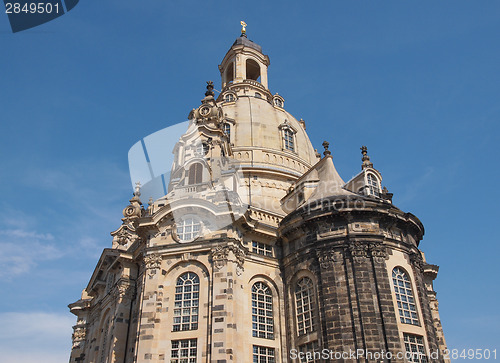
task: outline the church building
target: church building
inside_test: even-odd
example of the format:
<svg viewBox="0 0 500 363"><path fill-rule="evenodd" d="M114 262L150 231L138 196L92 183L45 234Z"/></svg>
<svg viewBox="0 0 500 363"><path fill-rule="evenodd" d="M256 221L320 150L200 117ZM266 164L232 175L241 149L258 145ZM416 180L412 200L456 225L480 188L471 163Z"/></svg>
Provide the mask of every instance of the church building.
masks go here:
<svg viewBox="0 0 500 363"><path fill-rule="evenodd" d="M221 91L216 98L212 82L207 82L207 90L200 104L189 113L189 125L176 144L167 146L174 156L169 180L165 180L165 193L155 201L139 183L129 204L124 208L121 226L111 233L110 248L105 248L79 300L68 306L76 317L70 363L169 363L382 362L447 362L442 352L446 347L433 284L439 267L428 263L419 247L425 229L417 217L396 207L388 190L382 185L382 173L374 167L365 145L361 149L361 171L349 181L344 181L336 170L328 143L323 143L322 154L315 150L306 132L306 122L287 113L285 98L269 90L268 77L269 58L259 45L248 39L243 22L242 34L234 42L220 63Z"/></svg>

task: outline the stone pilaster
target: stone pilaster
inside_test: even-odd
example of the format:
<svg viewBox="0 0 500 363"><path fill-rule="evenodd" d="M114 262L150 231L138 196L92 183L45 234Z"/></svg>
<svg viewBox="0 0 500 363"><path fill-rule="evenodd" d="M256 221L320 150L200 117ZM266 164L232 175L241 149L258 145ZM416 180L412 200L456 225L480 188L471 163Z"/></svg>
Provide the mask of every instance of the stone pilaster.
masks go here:
<svg viewBox="0 0 500 363"><path fill-rule="evenodd" d="M244 361L244 357L238 357L236 342L237 320L238 307L243 304L237 300L240 296L234 293L237 279L242 274L246 251L242 246L232 241L220 245L214 248L211 255L213 274L212 296L211 309L212 313L211 328L211 352L210 361L213 362L223 363L233 361Z"/></svg>

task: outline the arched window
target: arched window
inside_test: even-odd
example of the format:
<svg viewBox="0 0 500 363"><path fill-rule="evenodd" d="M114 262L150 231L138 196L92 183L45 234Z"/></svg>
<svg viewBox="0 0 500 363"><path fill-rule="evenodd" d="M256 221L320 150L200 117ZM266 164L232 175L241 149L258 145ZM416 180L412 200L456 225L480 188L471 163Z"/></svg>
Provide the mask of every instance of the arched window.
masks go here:
<svg viewBox="0 0 500 363"><path fill-rule="evenodd" d="M229 84L233 82L234 78L234 63L231 63L228 67L226 71L226 84Z"/></svg>
<svg viewBox="0 0 500 363"><path fill-rule="evenodd" d="M274 101L275 106L282 107L283 107L283 101L281 99L277 98L275 98Z"/></svg>
<svg viewBox="0 0 500 363"><path fill-rule="evenodd" d="M246 77L247 79L252 80L259 81L260 77L260 67L258 63L255 60L251 59L247 59L246 64Z"/></svg>
<svg viewBox="0 0 500 363"><path fill-rule="evenodd" d="M177 280L175 291L173 331L195 330L198 328L199 298L199 291L200 287L198 275L192 272L187 272L180 276Z"/></svg>
<svg viewBox="0 0 500 363"><path fill-rule="evenodd" d="M392 272L392 276L400 320L403 323L415 325L419 325L418 316L414 297L409 276L403 269L399 267L395 267Z"/></svg>
<svg viewBox="0 0 500 363"><path fill-rule="evenodd" d="M225 135L226 135L229 140L230 140L231 127L229 123L224 123L223 126L223 131Z"/></svg>
<svg viewBox="0 0 500 363"><path fill-rule="evenodd" d="M201 223L198 219L192 218L187 218L178 222L176 232L177 236L181 241L186 242L192 241L194 239L198 236L201 230Z"/></svg>
<svg viewBox="0 0 500 363"><path fill-rule="evenodd" d="M368 194L370 195L377 196L377 198L380 194L380 190L378 182L378 180L373 174L369 174L367 175L368 185Z"/></svg>
<svg viewBox="0 0 500 363"><path fill-rule="evenodd" d="M202 182L203 167L201 163L196 163L192 165L191 165L188 172L188 185L198 184Z"/></svg>
<svg viewBox="0 0 500 363"><path fill-rule="evenodd" d="M107 317L101 329L101 334L102 336L101 341L101 345L100 349L101 349L100 359L100 363L104 363L108 362L108 354L109 350L108 343L108 336L110 323L110 319L108 318Z"/></svg>
<svg viewBox="0 0 500 363"><path fill-rule="evenodd" d="M296 311L298 334L300 336L311 332L315 330L315 322L314 315L315 311L314 302L314 289L312 280L308 277L304 277L298 281L295 291Z"/></svg>
<svg viewBox="0 0 500 363"><path fill-rule="evenodd" d="M269 287L265 284L261 282L256 282L252 288L252 333L253 337L265 338L270 339L274 339L273 316L273 302L272 293Z"/></svg>
<svg viewBox="0 0 500 363"><path fill-rule="evenodd" d="M224 96L225 103L226 102L231 102L235 101L235 96L233 94L229 93Z"/></svg>
<svg viewBox="0 0 500 363"><path fill-rule="evenodd" d="M283 145L285 150L295 151L294 140L294 134L292 130L288 128L284 128L286 129L283 129Z"/></svg>

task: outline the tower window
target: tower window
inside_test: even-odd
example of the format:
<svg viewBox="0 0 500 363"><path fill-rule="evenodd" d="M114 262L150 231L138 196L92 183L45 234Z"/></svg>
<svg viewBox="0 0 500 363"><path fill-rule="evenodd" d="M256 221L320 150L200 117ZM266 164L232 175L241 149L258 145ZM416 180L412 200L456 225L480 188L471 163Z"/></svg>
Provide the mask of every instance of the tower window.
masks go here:
<svg viewBox="0 0 500 363"><path fill-rule="evenodd" d="M177 331L196 330L198 327L199 291L200 285L198 276L192 272L186 272L177 279L175 290L174 313L173 311L174 318L173 331Z"/></svg>
<svg viewBox="0 0 500 363"><path fill-rule="evenodd" d="M262 98L262 95L260 93L256 92L255 95L256 98Z"/></svg>
<svg viewBox="0 0 500 363"><path fill-rule="evenodd" d="M405 357L409 362L426 363L428 362L425 350L425 348L422 336L404 333L404 340L406 355Z"/></svg>
<svg viewBox="0 0 500 363"><path fill-rule="evenodd" d="M369 174L367 175L368 185L368 194L373 196L377 196L377 198L380 194L380 190L378 182L378 180L373 174Z"/></svg>
<svg viewBox="0 0 500 363"><path fill-rule="evenodd" d="M281 107L282 109L283 105L283 101L281 99L277 98L275 98L274 101L275 106Z"/></svg>
<svg viewBox="0 0 500 363"><path fill-rule="evenodd" d="M275 363L275 349L273 348L254 345L253 348L253 363Z"/></svg>
<svg viewBox="0 0 500 363"><path fill-rule="evenodd" d="M233 82L234 78L234 63L230 63L230 64L227 69L225 75L226 73L226 84L229 84Z"/></svg>
<svg viewBox="0 0 500 363"><path fill-rule="evenodd" d="M252 288L252 333L253 337L265 338L270 339L274 339L273 318L273 300L270 288L265 284L261 282L256 282Z"/></svg>
<svg viewBox="0 0 500 363"><path fill-rule="evenodd" d="M196 363L197 349L197 339L185 339L183 340L173 340L171 343L171 358L170 363Z"/></svg>
<svg viewBox="0 0 500 363"><path fill-rule="evenodd" d="M287 128L286 127L283 131L283 141L284 149L286 150L295 151L294 140L294 134L292 130Z"/></svg>
<svg viewBox="0 0 500 363"><path fill-rule="evenodd" d="M395 267L392 272L393 284L401 323L403 323L415 325L419 325L417 310L410 279L405 271L399 267Z"/></svg>
<svg viewBox="0 0 500 363"><path fill-rule="evenodd" d="M231 127L229 123L224 123L223 126L223 131L225 135L226 135L229 140L230 140Z"/></svg>
<svg viewBox="0 0 500 363"><path fill-rule="evenodd" d="M188 172L188 185L199 184L202 182L203 167L201 163L196 163L192 165L191 165Z"/></svg>
<svg viewBox="0 0 500 363"><path fill-rule="evenodd" d="M235 101L235 96L233 94L229 93L230 94L226 94L224 98L225 102L231 102Z"/></svg>
<svg viewBox="0 0 500 363"><path fill-rule="evenodd" d="M201 223L199 220L192 218L188 218L181 221L177 226L176 232L178 237L181 241L188 242L194 239L199 235L201 228Z"/></svg>
<svg viewBox="0 0 500 363"><path fill-rule="evenodd" d="M297 324L298 332L299 336L309 333L315 330L314 308L314 304L313 300L314 292L313 283L311 279L307 277L305 277L298 281L295 291L296 310Z"/></svg>

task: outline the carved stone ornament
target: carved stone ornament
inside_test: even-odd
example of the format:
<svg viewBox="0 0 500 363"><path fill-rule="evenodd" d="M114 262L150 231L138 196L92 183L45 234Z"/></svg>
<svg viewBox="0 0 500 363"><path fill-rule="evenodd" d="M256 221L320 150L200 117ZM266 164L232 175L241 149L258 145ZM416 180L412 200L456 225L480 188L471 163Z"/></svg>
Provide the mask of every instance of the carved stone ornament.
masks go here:
<svg viewBox="0 0 500 363"><path fill-rule="evenodd" d="M113 237L113 246L129 246L136 242L139 238L134 227L132 223L125 224L125 222L119 229L111 233Z"/></svg>
<svg viewBox="0 0 500 363"><path fill-rule="evenodd" d="M372 256L375 263L384 263L385 260L387 256L387 251L385 247L382 244L378 243L372 243L369 245L369 249L371 256Z"/></svg>
<svg viewBox="0 0 500 363"><path fill-rule="evenodd" d="M212 248L212 253L211 257L213 262L213 265L216 270L219 270L224 267L227 262L229 251L229 249L225 246L216 246L213 250Z"/></svg>
<svg viewBox="0 0 500 363"><path fill-rule="evenodd" d="M356 263L362 263L368 256L368 245L364 243L360 242L351 242L348 247L348 250L353 259Z"/></svg>
<svg viewBox="0 0 500 363"><path fill-rule="evenodd" d="M84 327L78 326L74 328L74 331L72 337L72 349L77 349L81 347L83 341L84 342L86 338L86 328Z"/></svg>
<svg viewBox="0 0 500 363"><path fill-rule="evenodd" d="M211 260L212 258L214 268L217 271L224 267L227 263L229 259L229 253L232 252L235 258L236 267L236 271L237 275L241 275L244 270L243 266L247 252L242 246L232 244L223 246L220 245L212 249Z"/></svg>
<svg viewBox="0 0 500 363"><path fill-rule="evenodd" d="M161 267L162 258L161 255L157 254L150 254L144 256L144 262L145 268L148 272L151 277L153 275L157 272L155 271Z"/></svg>
<svg viewBox="0 0 500 363"><path fill-rule="evenodd" d="M423 272L424 268L424 263L422 257L420 253L411 252L409 255L412 265L418 270L422 272Z"/></svg>
<svg viewBox="0 0 500 363"><path fill-rule="evenodd" d="M114 293L116 298L122 298L120 299L126 298L130 299L133 297L134 291L134 286L128 282L124 282L122 281L117 284L115 288Z"/></svg>
<svg viewBox="0 0 500 363"><path fill-rule="evenodd" d="M317 251L317 256L319 264L321 268L326 269L330 268L336 263L342 263L343 261L343 256L341 252L332 250L319 250L321 251Z"/></svg>

